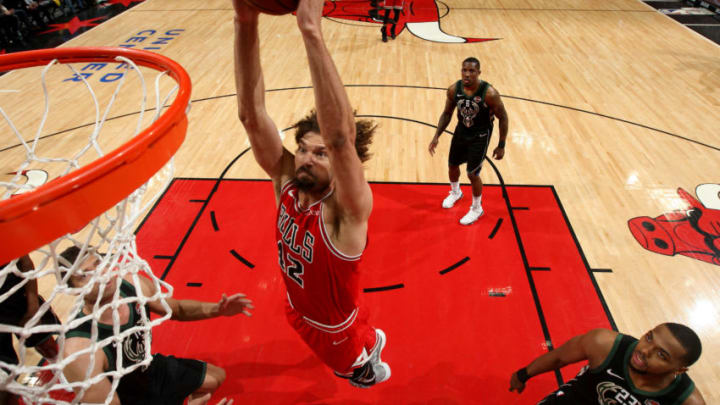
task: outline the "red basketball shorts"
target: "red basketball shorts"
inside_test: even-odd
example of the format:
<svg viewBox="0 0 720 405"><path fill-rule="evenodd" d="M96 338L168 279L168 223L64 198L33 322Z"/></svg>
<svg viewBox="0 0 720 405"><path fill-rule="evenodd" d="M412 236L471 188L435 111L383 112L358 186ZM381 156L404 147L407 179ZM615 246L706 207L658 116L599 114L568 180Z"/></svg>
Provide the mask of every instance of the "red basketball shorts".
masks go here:
<svg viewBox="0 0 720 405"><path fill-rule="evenodd" d="M349 319L348 324L340 327L329 326L327 329L313 321L309 321L291 307L286 300L286 313L288 321L308 346L324 363L337 372L343 374L348 374L366 362L376 343L376 337L375 330L368 323L368 313L364 308L359 308L357 314L351 316L355 319Z"/></svg>
<svg viewBox="0 0 720 405"><path fill-rule="evenodd" d="M383 4L383 8L390 9L392 8L401 10L403 8L403 4L404 0L385 0Z"/></svg>

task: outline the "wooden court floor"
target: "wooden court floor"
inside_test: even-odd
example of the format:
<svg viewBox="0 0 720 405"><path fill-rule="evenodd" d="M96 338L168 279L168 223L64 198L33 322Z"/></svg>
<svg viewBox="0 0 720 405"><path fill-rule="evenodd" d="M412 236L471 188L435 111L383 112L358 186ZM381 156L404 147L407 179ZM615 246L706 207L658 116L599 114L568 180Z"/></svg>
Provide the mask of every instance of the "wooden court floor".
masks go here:
<svg viewBox="0 0 720 405"><path fill-rule="evenodd" d="M663 255L641 247L627 222L636 217L656 217L668 211L689 209L678 193L680 187L703 202L710 237L720 238L720 197L717 186L703 186L701 198L695 193L698 185L720 185L720 47L637 0L414 0L417 10L435 7L439 29L449 37L494 39L480 42L450 43L428 40L429 36L410 25L391 42L380 42L379 24L338 14L323 21L325 39L358 114L376 119L381 126L371 150L373 157L366 165L368 180L381 182L446 183L449 135L442 136L438 153L433 157L426 151L445 100L445 89L459 78L461 60L475 55L482 63L482 77L501 92L511 122L505 159L493 161L506 184L553 185L591 268L612 270L593 274L619 331L638 336L659 323L670 321L688 324L702 337L704 354L689 372L709 404L720 402L720 257L706 247L708 261L682 255ZM193 101L187 138L176 157L176 177L218 178L230 161L250 145L237 118L232 62L232 8L229 0L148 0L62 46L130 46L151 48L181 63L193 78ZM261 17L261 58L265 73L268 109L280 129L289 127L313 106L309 73L294 16ZM49 122L45 132L53 133L89 122L71 102L55 106L56 120ZM252 159L242 159L225 174L225 178L261 179L266 177ZM0 143L4 171L12 169L9 147L17 143L3 126ZM496 185L501 181L487 163L482 173L483 182ZM28 115L16 123L20 129L33 128L34 120ZM120 100L118 115L137 108ZM89 77L100 86L108 68ZM0 79L3 86L22 85L18 80ZM53 138L60 144L74 141L59 135ZM294 150L294 142L287 136L285 145Z"/></svg>

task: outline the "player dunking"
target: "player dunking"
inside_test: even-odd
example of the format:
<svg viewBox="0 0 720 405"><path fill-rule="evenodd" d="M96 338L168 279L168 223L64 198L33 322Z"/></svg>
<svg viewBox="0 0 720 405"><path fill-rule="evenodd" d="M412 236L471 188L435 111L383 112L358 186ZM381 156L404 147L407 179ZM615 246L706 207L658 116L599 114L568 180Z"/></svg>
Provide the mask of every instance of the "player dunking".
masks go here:
<svg viewBox="0 0 720 405"><path fill-rule="evenodd" d="M339 376L350 379L352 385L365 388L390 378L390 369L380 356L387 340L383 331L368 325L366 310L359 303L359 263L367 242L368 219L372 209L372 193L363 172L362 161L366 159L374 125L366 121L356 122L345 90L324 41L321 30L322 0L301 0L297 10L297 19L307 54L313 85L317 113L313 112L298 123L295 137L298 147L295 156L284 148L276 126L265 110L264 82L259 55L258 14L241 0L235 0L235 68L239 115L249 137L256 160L272 179L278 209L276 233L280 265L287 291L287 317L289 322L315 354Z"/></svg>
<svg viewBox="0 0 720 405"><path fill-rule="evenodd" d="M498 160L503 158L508 129L508 117L499 93L488 83L479 79L480 72L480 63L475 57L469 57L462 62L462 79L448 88L445 108L440 117L436 132L429 146L429 153L433 155L439 139L451 120L453 109L458 108L458 122L452 138L448 162L451 191L442 204L442 208L451 208L463 195L459 187L460 164L467 163L466 171L472 186L473 201L467 214L460 219L461 225L471 225L484 214L481 204L482 190L482 182L479 175L492 136L494 116L499 119L500 139L493 153L493 157Z"/></svg>

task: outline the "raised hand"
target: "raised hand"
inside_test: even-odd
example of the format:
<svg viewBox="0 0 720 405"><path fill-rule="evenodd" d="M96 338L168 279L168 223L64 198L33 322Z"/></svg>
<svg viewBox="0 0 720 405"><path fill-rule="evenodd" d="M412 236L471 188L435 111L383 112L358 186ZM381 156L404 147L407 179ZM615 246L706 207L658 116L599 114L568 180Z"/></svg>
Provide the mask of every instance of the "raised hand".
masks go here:
<svg viewBox="0 0 720 405"><path fill-rule="evenodd" d="M224 294L218 304L217 312L219 316L233 316L241 313L247 316L253 316L248 310L254 309L252 302L245 294L239 293L229 297Z"/></svg>

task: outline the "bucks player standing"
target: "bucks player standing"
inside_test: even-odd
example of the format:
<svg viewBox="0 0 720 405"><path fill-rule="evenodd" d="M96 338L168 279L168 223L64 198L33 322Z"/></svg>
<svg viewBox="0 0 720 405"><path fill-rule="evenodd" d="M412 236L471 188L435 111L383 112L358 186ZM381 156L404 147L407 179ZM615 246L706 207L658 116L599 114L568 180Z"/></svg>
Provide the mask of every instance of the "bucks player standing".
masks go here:
<svg viewBox="0 0 720 405"><path fill-rule="evenodd" d="M527 366L512 374L510 382L510 391L522 392L528 379L538 374L557 369L569 364L584 360L589 361L577 376L540 401L538 405L564 404L583 405L701 405L706 403L686 372L701 354L701 343L694 331L684 325L673 323L665 323L656 327L638 339L606 329L597 329L571 339L560 347L537 358Z"/></svg>
<svg viewBox="0 0 720 405"><path fill-rule="evenodd" d="M502 159L508 130L508 117L499 93L488 83L479 79L480 71L480 62L475 58L471 57L464 60L462 66L462 79L448 88L446 101L444 110L440 117L435 135L429 146L429 153L433 155L439 139L451 120L453 111L456 107L458 122L451 143L448 162L451 191L442 204L442 208L451 208L463 195L459 187L460 165L466 163L466 171L472 186L473 199L469 212L459 221L463 225L471 225L484 214L481 204L482 184L479 174L492 136L494 116L499 119L500 139L493 153L493 157L498 160Z"/></svg>

